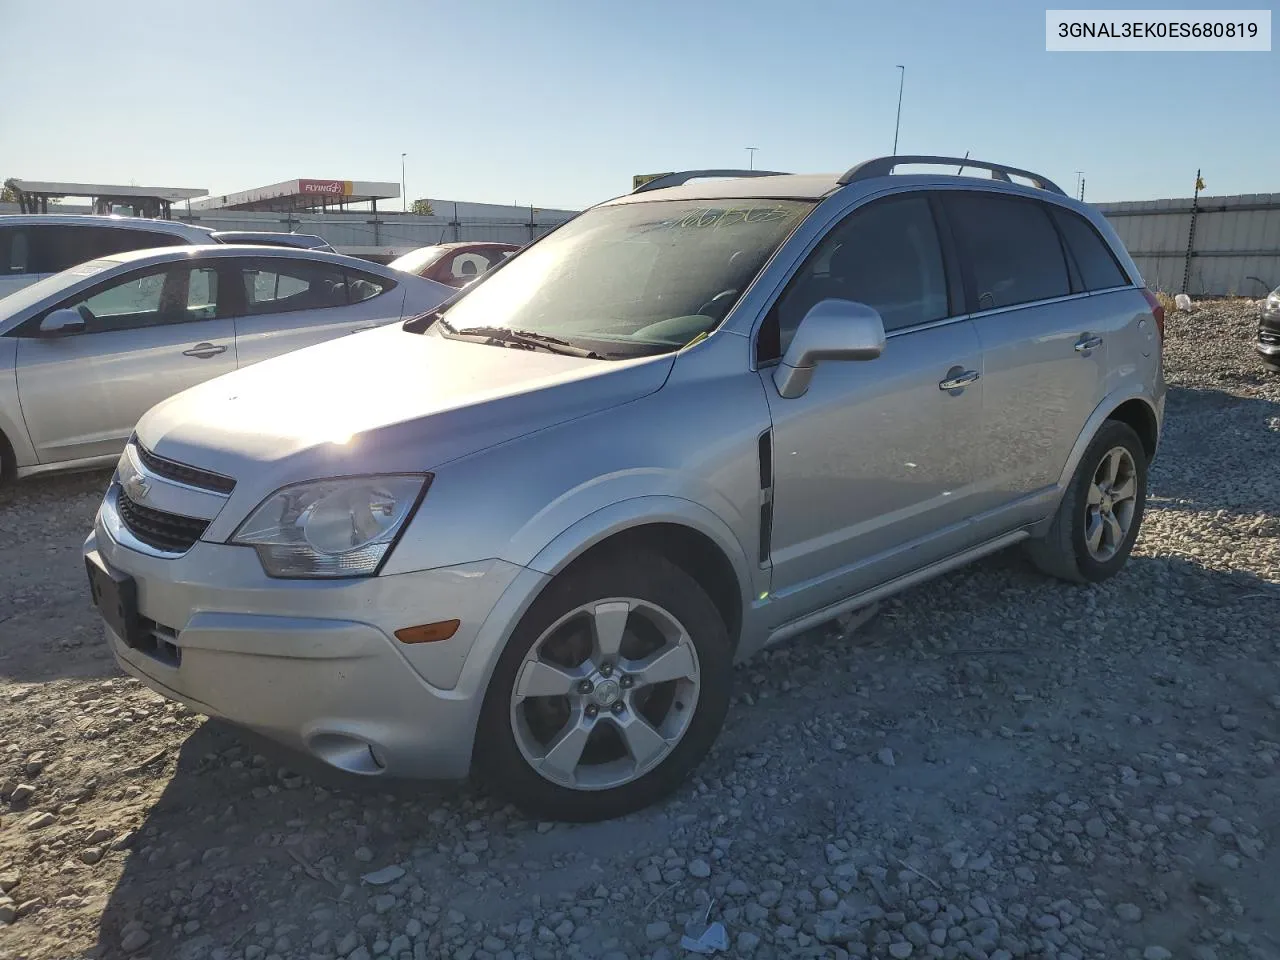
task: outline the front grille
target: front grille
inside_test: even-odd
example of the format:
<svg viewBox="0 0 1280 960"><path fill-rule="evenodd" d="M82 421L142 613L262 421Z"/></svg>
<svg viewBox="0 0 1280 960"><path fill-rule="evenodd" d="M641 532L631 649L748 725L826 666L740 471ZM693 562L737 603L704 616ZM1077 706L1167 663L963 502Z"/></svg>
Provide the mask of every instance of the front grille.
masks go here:
<svg viewBox="0 0 1280 960"><path fill-rule="evenodd" d="M149 472L155 475L191 486L225 494L231 493L235 486L235 480L212 472L183 464L158 456L135 441L135 447L139 459Z"/></svg>
<svg viewBox="0 0 1280 960"><path fill-rule="evenodd" d="M208 526L208 520L187 517L150 508L135 503L120 489L117 499L117 509L123 523L138 540L157 549L174 553L184 553L193 546Z"/></svg>

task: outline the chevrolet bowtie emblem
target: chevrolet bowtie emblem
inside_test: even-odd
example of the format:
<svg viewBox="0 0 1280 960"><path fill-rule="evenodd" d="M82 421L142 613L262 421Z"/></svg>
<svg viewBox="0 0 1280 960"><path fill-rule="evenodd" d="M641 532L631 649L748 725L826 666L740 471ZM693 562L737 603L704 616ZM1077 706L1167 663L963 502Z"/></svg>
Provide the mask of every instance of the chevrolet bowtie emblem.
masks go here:
<svg viewBox="0 0 1280 960"><path fill-rule="evenodd" d="M134 475L124 480L123 485L125 492L131 500L137 502L144 499L148 496L151 486L149 482L140 476Z"/></svg>

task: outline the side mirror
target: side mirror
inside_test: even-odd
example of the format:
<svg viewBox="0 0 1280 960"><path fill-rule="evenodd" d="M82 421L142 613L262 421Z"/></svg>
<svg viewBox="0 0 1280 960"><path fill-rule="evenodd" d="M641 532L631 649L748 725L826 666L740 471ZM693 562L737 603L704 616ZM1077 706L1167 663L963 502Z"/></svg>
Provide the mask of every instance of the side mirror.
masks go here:
<svg viewBox="0 0 1280 960"><path fill-rule="evenodd" d="M41 321L39 329L42 334L50 336L60 336L85 332L86 322L84 318L75 308L62 308L50 312Z"/></svg>
<svg viewBox="0 0 1280 960"><path fill-rule="evenodd" d="M815 304L803 317L784 356L772 376L781 397L790 399L801 396L807 391L814 371L820 362L870 360L880 357L885 344L885 333L882 320L877 310L865 304L847 300L827 299Z"/></svg>

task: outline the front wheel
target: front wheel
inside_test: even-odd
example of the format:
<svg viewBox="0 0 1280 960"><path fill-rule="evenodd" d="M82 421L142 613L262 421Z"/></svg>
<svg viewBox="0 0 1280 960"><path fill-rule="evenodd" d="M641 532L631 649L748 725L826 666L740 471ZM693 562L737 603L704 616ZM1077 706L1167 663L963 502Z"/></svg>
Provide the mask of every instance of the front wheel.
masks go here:
<svg viewBox="0 0 1280 960"><path fill-rule="evenodd" d="M1117 573L1127 560L1140 529L1147 492L1147 457L1141 441L1133 429L1120 421L1106 420L1084 453L1046 536L1028 543L1028 553L1035 564L1045 573L1074 582L1101 582Z"/></svg>
<svg viewBox="0 0 1280 960"><path fill-rule="evenodd" d="M609 819L643 808L673 791L706 754L718 734L728 708L733 654L725 625L712 600L692 577L659 555L643 552L613 556L571 568L551 583L524 616L500 658L485 696L475 748L475 764L482 781L531 815L546 819L589 821Z"/></svg>

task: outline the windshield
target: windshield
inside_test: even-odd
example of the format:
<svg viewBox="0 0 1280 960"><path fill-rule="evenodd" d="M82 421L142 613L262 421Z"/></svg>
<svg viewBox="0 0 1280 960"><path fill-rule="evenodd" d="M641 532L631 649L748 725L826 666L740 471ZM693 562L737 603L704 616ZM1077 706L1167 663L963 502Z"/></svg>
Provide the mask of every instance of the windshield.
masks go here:
<svg viewBox="0 0 1280 960"><path fill-rule="evenodd" d="M692 200L643 202L597 207L572 220L485 279L443 313L444 323L432 326L442 336L498 329L551 338L612 359L672 351L715 329L776 248L813 207L811 201L763 200Z"/></svg>
<svg viewBox="0 0 1280 960"><path fill-rule="evenodd" d="M11 316L47 298L58 294L86 278L119 265L119 261L110 258L89 261L43 279L20 289L0 300L0 311L5 316Z"/></svg>
<svg viewBox="0 0 1280 960"><path fill-rule="evenodd" d="M419 274L424 269L437 260L444 254L445 248L438 246L427 246L412 251L390 262L388 266L393 269L415 274Z"/></svg>

